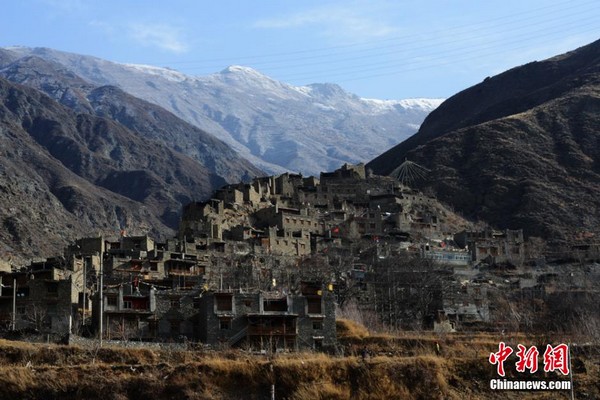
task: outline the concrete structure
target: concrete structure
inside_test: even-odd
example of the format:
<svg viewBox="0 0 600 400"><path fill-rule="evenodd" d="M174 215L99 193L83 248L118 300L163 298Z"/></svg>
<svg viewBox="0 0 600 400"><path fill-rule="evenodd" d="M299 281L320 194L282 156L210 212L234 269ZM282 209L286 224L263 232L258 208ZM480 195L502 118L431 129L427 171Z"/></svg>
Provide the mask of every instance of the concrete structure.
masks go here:
<svg viewBox="0 0 600 400"><path fill-rule="evenodd" d="M105 289L103 295L105 339L128 340L165 341L177 341L187 340L198 341L197 300L201 289L176 288L172 289L158 289L152 285L137 280L131 283ZM94 315L94 320L97 325L100 317L97 311ZM100 310L97 305L94 310Z"/></svg>
<svg viewBox="0 0 600 400"><path fill-rule="evenodd" d="M247 346L255 349L272 351L305 349L309 348L316 349L334 346L336 342L335 325L335 307L332 294L322 289L320 285L304 283L301 289L301 293L296 295L289 294L254 292L250 293L226 291L204 293L200 302L200 339L205 343L213 345L238 346Z"/></svg>
<svg viewBox="0 0 600 400"><path fill-rule="evenodd" d="M80 291L82 286L82 275L67 270L50 267L48 268L34 271L11 273L2 275L2 289L0 297L0 324L5 327L18 330L25 329L34 330L41 333L67 334L72 324L76 324L79 319L77 311ZM16 311L13 320L13 303ZM16 281L16 289L14 285Z"/></svg>
<svg viewBox="0 0 600 400"><path fill-rule="evenodd" d="M519 267L524 262L525 254L524 239L522 230L512 230L496 231L491 229L487 229L482 231L462 231L454 235L454 241L462 248L467 248L471 254L472 260L474 263L485 262L491 265L503 263L509 263Z"/></svg>

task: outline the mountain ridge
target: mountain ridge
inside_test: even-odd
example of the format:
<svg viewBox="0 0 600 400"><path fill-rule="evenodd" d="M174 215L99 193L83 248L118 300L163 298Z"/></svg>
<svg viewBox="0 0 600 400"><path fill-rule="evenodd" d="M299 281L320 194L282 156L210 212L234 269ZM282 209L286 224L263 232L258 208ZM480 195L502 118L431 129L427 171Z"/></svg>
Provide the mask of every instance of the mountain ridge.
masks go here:
<svg viewBox="0 0 600 400"><path fill-rule="evenodd" d="M375 103L370 99L362 99L331 84L316 84L296 87L270 78L248 67L230 66L217 73L200 77L189 76L170 69L132 64L119 64L96 58L41 48L7 48L21 55L34 55L59 63L95 85L114 85L135 96L165 108L179 117L224 141L250 162L269 173L279 173L290 171L313 175L325 170L334 170L343 164L367 161L415 131L425 117L441 100L422 102L413 109L410 102L398 103Z"/></svg>
<svg viewBox="0 0 600 400"><path fill-rule="evenodd" d="M195 159L204 165L210 165L216 173L225 178L221 183L238 181L249 174L256 175L263 173L243 161L224 143L196 127L189 124L157 106L134 97L113 86L105 86L97 87L82 79L60 64L33 56L28 56L13 62L0 69L0 74L14 82L28 85L44 92L59 102L79 112L84 112L112 119L148 138L162 142L167 147L174 146L175 150Z"/></svg>
<svg viewBox="0 0 600 400"><path fill-rule="evenodd" d="M600 40L578 49L546 60L529 63L492 77L451 97L427 117L418 133L368 163L375 173L389 174L406 159L419 163L432 171L426 179L414 185L429 191L470 218L481 219L501 228L524 228L526 234L563 240L583 231L597 232L598 217L595 211L600 205L593 195L600 190L600 169L599 134L596 128L600 123Z"/></svg>

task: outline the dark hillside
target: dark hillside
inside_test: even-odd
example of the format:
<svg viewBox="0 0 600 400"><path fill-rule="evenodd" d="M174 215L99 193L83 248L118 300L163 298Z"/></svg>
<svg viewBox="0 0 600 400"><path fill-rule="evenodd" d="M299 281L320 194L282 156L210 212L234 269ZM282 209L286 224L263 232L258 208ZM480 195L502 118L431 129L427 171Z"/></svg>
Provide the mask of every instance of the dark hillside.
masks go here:
<svg viewBox="0 0 600 400"><path fill-rule="evenodd" d="M77 114L38 91L0 79L0 136L2 156L0 160L0 218L2 225L0 232L4 254L31 256L56 254L73 237L96 232L117 233L121 229L163 237L173 233L172 229L176 226L181 205L197 197L208 195L216 177L190 158L167 148L154 141L146 140L114 121L87 114Z"/></svg>
<svg viewBox="0 0 600 400"><path fill-rule="evenodd" d="M418 183L419 188L430 188L442 201L447 202L469 217L487 221L498 227L523 227L528 235L539 235L549 238L563 238L579 231L596 231L600 221L596 211L600 205L597 194L600 187L600 151L598 146L600 137L600 40L572 52L540 62L534 62L493 77L450 98L428 117L417 134L367 164L375 173L388 174L407 158L432 170L427 179Z"/></svg>

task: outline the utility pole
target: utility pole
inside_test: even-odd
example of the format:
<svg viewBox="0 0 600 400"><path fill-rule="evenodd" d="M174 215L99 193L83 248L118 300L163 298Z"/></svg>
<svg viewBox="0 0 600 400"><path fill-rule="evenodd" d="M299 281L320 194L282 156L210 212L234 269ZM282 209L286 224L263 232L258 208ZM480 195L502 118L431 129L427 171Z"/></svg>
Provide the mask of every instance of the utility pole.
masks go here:
<svg viewBox="0 0 600 400"><path fill-rule="evenodd" d="M570 385L571 393L570 391L571 399L572 400L576 399L575 398L574 395L573 378L573 374L571 360L571 347L572 343L569 342L568 345L568 351L569 369Z"/></svg>
<svg viewBox="0 0 600 400"><path fill-rule="evenodd" d="M86 302L86 288L87 284L86 275L86 268L87 258L84 258L83 261L83 305L82 310L83 308L82 317L82 327L85 327L85 322Z"/></svg>
<svg viewBox="0 0 600 400"><path fill-rule="evenodd" d="M103 339L103 315L104 311L103 296L103 253L101 250L100 257L100 280L99 295L100 299L99 306L100 316L99 329L99 333L100 347L102 347Z"/></svg>
<svg viewBox="0 0 600 400"><path fill-rule="evenodd" d="M269 366L271 374L271 378L272 380L270 390L270 398L271 400L275 400L275 381L274 370L272 361L271 361Z"/></svg>
<svg viewBox="0 0 600 400"><path fill-rule="evenodd" d="M13 282L13 306L12 325L12 330L16 330L16 292L17 286L16 279L14 279Z"/></svg>

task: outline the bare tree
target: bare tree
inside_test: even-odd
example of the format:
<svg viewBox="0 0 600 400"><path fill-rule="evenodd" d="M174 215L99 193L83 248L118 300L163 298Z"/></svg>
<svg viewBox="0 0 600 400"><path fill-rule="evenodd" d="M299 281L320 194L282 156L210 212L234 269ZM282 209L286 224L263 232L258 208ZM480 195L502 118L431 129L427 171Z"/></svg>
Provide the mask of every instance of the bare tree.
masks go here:
<svg viewBox="0 0 600 400"><path fill-rule="evenodd" d="M451 270L435 263L430 260L422 259L415 256L397 256L378 261L373 265L373 269L368 275L367 279L373 302L382 321L390 328L396 329L406 327L421 329L432 324L436 311L443 308L443 291L447 281L451 276Z"/></svg>
<svg viewBox="0 0 600 400"><path fill-rule="evenodd" d="M38 331L42 331L49 323L48 318L48 313L47 308L38 304L34 303L26 307L25 314L25 319L32 327Z"/></svg>

